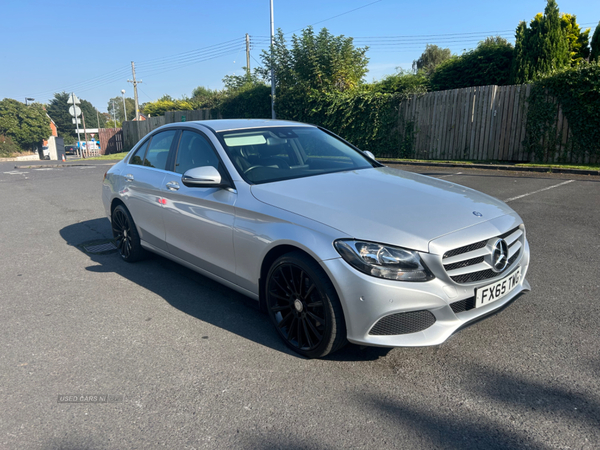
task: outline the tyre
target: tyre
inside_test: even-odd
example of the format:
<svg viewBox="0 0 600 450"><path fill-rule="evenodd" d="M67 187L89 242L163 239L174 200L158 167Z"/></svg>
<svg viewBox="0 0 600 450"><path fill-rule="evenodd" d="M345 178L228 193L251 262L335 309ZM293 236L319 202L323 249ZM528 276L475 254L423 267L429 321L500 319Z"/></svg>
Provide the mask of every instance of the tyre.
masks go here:
<svg viewBox="0 0 600 450"><path fill-rule="evenodd" d="M345 322L342 308L334 287L324 271L314 260L301 252L294 252L282 256L275 261L269 271L266 282L266 304L269 316L280 336L291 349L304 356L311 358L323 357L341 348L347 343Z"/></svg>
<svg viewBox="0 0 600 450"><path fill-rule="evenodd" d="M113 235L117 248L122 259L127 262L135 262L143 259L146 255L146 251L142 248L138 232L132 217L126 207L122 205L117 205L113 211L111 219Z"/></svg>

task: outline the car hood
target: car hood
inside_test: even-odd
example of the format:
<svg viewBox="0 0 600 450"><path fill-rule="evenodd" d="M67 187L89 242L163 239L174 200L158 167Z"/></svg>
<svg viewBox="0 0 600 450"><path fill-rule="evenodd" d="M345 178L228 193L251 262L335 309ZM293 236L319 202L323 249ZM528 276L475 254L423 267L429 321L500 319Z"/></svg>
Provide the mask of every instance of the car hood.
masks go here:
<svg viewBox="0 0 600 450"><path fill-rule="evenodd" d="M353 238L395 245L421 251L428 251L428 242L443 235L493 219L502 215L515 213L505 203L479 192L450 182L399 170L385 167L327 174L251 186L252 193L257 200L311 219L332 227Z"/></svg>

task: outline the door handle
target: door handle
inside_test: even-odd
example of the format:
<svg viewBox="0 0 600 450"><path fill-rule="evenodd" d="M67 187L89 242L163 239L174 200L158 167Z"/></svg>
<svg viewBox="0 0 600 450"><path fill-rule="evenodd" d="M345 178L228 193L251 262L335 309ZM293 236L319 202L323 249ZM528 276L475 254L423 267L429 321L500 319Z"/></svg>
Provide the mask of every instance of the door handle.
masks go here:
<svg viewBox="0 0 600 450"><path fill-rule="evenodd" d="M178 183L174 181L171 181L166 183L166 187L170 190L175 191L179 189L180 187Z"/></svg>
<svg viewBox="0 0 600 450"><path fill-rule="evenodd" d="M131 174L126 174L128 175L124 175L126 176L124 177L126 181L130 182L134 180L134 176Z"/></svg>

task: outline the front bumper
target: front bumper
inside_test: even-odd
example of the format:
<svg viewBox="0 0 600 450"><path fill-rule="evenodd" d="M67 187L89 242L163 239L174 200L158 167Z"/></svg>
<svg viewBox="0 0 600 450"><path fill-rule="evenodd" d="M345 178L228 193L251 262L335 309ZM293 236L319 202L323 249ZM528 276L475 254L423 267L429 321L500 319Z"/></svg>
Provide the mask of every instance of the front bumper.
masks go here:
<svg viewBox="0 0 600 450"><path fill-rule="evenodd" d="M531 290L526 278L530 256L528 244L526 240L520 258L505 275L506 277L520 266L521 278L516 287L507 295L498 300L481 307L455 313L451 305L457 302L470 299L475 296L475 289L487 285L490 281L467 285L459 285L437 278L428 282L403 282L386 280L366 275L352 268L341 258L323 261L324 266L337 291L344 310L348 340L355 344L386 347L425 346L441 344L457 331L472 322L477 321L502 309L524 292ZM383 318L393 314L426 310L436 318L434 323L422 331L391 335L372 335L372 328Z"/></svg>

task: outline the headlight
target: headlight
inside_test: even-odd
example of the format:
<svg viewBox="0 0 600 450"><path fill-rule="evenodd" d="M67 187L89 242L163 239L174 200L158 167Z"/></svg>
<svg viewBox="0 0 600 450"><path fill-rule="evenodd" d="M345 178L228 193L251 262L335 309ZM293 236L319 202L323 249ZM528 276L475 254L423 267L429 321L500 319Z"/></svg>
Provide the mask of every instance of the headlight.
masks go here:
<svg viewBox="0 0 600 450"><path fill-rule="evenodd" d="M344 260L358 270L369 275L387 279L405 281L427 281L434 278L433 274L429 270L422 261L417 252L400 248L369 242L350 240L338 240L334 242L334 246Z"/></svg>

